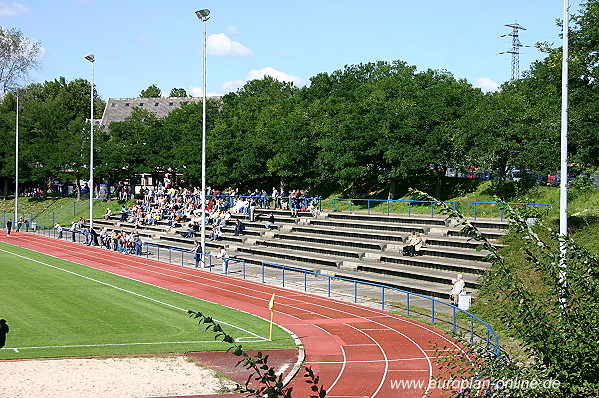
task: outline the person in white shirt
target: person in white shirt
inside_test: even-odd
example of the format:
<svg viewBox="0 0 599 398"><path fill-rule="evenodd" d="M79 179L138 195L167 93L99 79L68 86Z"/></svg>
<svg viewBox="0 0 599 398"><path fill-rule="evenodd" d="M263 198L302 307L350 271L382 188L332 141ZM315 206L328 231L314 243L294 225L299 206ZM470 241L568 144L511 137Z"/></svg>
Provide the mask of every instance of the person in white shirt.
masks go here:
<svg viewBox="0 0 599 398"><path fill-rule="evenodd" d="M460 295L465 293L465 282L462 275L458 274L456 279L453 279L452 282L453 285L451 290L449 294L450 294L451 300L453 305L457 306L459 301L459 297Z"/></svg>
<svg viewBox="0 0 599 398"><path fill-rule="evenodd" d="M228 270L228 263L229 259L228 254L224 248L225 247L219 247L219 248L215 257L217 258L221 258L222 260L222 270L223 274L226 274Z"/></svg>

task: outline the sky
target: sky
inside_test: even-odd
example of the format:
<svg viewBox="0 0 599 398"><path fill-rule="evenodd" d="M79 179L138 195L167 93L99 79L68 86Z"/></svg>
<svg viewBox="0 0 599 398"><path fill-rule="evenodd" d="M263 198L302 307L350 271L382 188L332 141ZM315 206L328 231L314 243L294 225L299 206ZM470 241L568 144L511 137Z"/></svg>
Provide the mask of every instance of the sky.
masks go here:
<svg viewBox="0 0 599 398"><path fill-rule="evenodd" d="M292 81L298 86L310 85L310 77L343 69L347 65L372 62L401 60L421 71L429 69L445 70L485 91L492 91L511 78L511 52L512 45L511 28L504 26L516 22L526 29L518 32L522 46L533 46L537 42L548 42L561 47L560 29L555 22L563 17L564 0L374 0L369 2L349 0L292 1L280 0L167 0L19 0L14 2L0 0L0 27L21 29L23 35L42 44L40 68L32 72L28 83L50 81L63 77L70 81L78 78L91 79L92 69L85 55L95 54L94 81L100 98L133 98L155 83L166 97L172 88L183 88L192 96L202 96L204 23L195 16L195 10L209 9L211 13L206 25L207 33L206 95L222 95L241 88L246 81L269 75L281 81ZM520 49L519 64L521 73L545 55L533 47L524 47ZM579 12L581 0L570 0L570 14Z"/></svg>

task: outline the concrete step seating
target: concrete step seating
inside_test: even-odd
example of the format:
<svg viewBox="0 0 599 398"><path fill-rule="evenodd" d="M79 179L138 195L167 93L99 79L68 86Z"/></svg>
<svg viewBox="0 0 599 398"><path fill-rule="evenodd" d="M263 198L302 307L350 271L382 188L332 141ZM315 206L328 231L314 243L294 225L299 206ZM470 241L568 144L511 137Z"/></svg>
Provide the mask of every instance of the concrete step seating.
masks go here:
<svg viewBox="0 0 599 398"><path fill-rule="evenodd" d="M488 253L476 250L479 243L471 240L459 233L459 228L441 217L408 217L404 215L370 215L363 213L323 213L315 219L309 212L302 213L297 217L290 217L290 211L256 209L255 221L249 222L244 214L234 214L219 242L212 242L207 238L206 243L209 251L214 251L220 246L226 246L230 257L242 259L251 264L270 263L327 274L333 276L346 277L374 283L382 283L412 292L446 299L453 278L459 273L463 274L467 289L475 294L480 282L479 278L490 265L482 260ZM170 228L165 224L160 223L153 226L139 227L148 237L148 243L191 249L194 238L185 238L179 233L186 228ZM487 238L496 243L507 231L508 223L497 220L477 220L476 224ZM411 257L403 256L401 250L407 237L413 232L419 232L426 241L419 256ZM234 222L238 218L242 219L246 227L242 236L236 237L232 234ZM263 227L270 212L274 214L277 230L270 231ZM132 228L132 225L108 220L105 225L109 228L110 222L115 229Z"/></svg>
<svg viewBox="0 0 599 398"><path fill-rule="evenodd" d="M349 239L358 239L373 242L381 242L384 244L401 244L405 241L406 233L395 234L391 233L382 234L378 232L365 231L353 229L332 229L319 227L298 225L291 228L291 232L294 234L302 234L332 237L344 236Z"/></svg>
<svg viewBox="0 0 599 398"><path fill-rule="evenodd" d="M310 234L297 233L294 228L294 233L275 233L274 237L279 240L293 242L300 242L309 243L317 245L334 246L343 246L357 249L376 250L385 250L387 243L375 242L371 240L360 238L353 238L350 240L340 239L338 234L336 237L335 235L323 237Z"/></svg>
<svg viewBox="0 0 599 398"><path fill-rule="evenodd" d="M349 228L378 231L382 233L403 233L407 234L413 232L417 232L421 234L427 234L431 228L415 227L408 225L404 226L400 225L392 225L385 223L362 222L358 223L354 221L342 221L323 219L313 219L309 220L309 225L321 227L342 228Z"/></svg>
<svg viewBox="0 0 599 398"><path fill-rule="evenodd" d="M324 266L336 269L341 265L343 259L328 256L314 255L299 252L292 250L276 248L276 251L269 247L237 247L236 252L240 255L228 254L232 257L245 259L247 261L252 261L244 256L244 254L249 254L261 256L265 262L282 265L279 261L284 260L289 264L289 261L296 262L295 268L306 269L305 266L306 263L319 266L319 268L313 267L307 268L311 270L320 269Z"/></svg>
<svg viewBox="0 0 599 398"><path fill-rule="evenodd" d="M328 245L320 244L316 245L312 244L302 244L298 242L291 242L272 240L259 240L255 242L258 246L289 250L329 256L334 257L361 259L364 255L364 251L355 250L350 248L345 248L333 245Z"/></svg>
<svg viewBox="0 0 599 398"><path fill-rule="evenodd" d="M344 221L360 221L360 223L367 222L375 222L387 224L416 225L420 225L430 227L437 226L442 227L446 227L445 219L439 218L416 216L410 217L404 216L406 217L395 216L391 217L383 215L371 215L340 213L328 213L328 219Z"/></svg>

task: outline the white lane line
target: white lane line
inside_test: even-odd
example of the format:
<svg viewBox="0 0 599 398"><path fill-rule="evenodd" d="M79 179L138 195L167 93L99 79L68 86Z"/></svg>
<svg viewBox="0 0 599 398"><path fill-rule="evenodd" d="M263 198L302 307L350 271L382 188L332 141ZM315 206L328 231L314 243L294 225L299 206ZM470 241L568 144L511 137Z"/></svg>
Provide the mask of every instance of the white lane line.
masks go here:
<svg viewBox="0 0 599 398"><path fill-rule="evenodd" d="M70 348L93 347L99 347L122 346L151 345L178 344L185 344L208 343L223 343L218 341L211 340L209 341L192 341L170 342L148 342L126 343L93 344L73 345L47 346L27 347L19 347L3 348L1 349L13 350L19 353L19 350L40 349L63 348Z"/></svg>
<svg viewBox="0 0 599 398"><path fill-rule="evenodd" d="M79 277L103 285L110 287L123 292L128 293L141 298L178 310L183 311L187 313L187 310L176 306L132 291L89 277L46 263L42 261L33 259L1 248L0 251L30 261ZM267 339L243 328L213 318L215 321L244 332L261 341L267 341Z"/></svg>

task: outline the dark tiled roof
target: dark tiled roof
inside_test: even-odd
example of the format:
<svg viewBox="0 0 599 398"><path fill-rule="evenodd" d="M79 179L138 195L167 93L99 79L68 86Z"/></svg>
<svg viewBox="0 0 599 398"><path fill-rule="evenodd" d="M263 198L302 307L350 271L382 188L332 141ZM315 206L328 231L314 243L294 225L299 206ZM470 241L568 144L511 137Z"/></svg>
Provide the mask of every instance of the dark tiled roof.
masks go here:
<svg viewBox="0 0 599 398"><path fill-rule="evenodd" d="M164 98L160 97L158 98L109 98L104 111L101 124L102 128L108 128L111 122L116 121L123 121L132 114L134 108L141 108L153 113L159 118L163 118L168 115L171 111L178 108L184 102L202 102L202 97L174 97Z"/></svg>

